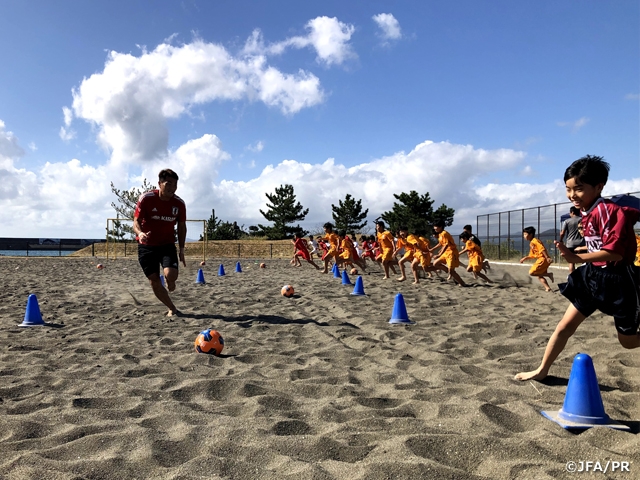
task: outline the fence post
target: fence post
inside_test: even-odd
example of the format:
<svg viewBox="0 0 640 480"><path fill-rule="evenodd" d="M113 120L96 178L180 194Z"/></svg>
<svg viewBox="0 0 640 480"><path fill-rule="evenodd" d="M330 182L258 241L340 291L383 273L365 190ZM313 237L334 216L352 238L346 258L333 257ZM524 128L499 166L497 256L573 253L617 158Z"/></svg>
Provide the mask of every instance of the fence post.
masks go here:
<svg viewBox="0 0 640 480"><path fill-rule="evenodd" d="M240 256L241 244L238 244L238 252L237 256L239 260Z"/></svg>
<svg viewBox="0 0 640 480"><path fill-rule="evenodd" d="M270 244L270 258L274 257L273 256L273 244Z"/></svg>
<svg viewBox="0 0 640 480"><path fill-rule="evenodd" d="M95 243L96 242L92 243L92 257L95 257Z"/></svg>
<svg viewBox="0 0 640 480"><path fill-rule="evenodd" d="M508 211L508 222L507 241L507 260L510 260L511 255L510 246L510 225L511 227L510 220L510 215L511 211Z"/></svg>
<svg viewBox="0 0 640 480"><path fill-rule="evenodd" d="M498 216L498 259L501 260L501 214L499 211Z"/></svg>

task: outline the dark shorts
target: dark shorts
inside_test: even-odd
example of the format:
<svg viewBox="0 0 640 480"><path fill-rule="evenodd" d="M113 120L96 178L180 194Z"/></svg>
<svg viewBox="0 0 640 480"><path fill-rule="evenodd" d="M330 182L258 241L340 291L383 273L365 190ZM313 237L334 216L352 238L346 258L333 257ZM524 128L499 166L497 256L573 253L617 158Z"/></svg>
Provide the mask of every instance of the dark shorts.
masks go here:
<svg viewBox="0 0 640 480"><path fill-rule="evenodd" d="M590 262L576 269L569 275L567 283L559 284L560 291L584 316L589 316L598 310L607 315L613 315L616 329L622 335L633 335L637 334L640 321L640 269L634 265L602 268L593 266Z"/></svg>
<svg viewBox="0 0 640 480"><path fill-rule="evenodd" d="M150 246L138 244L138 257L139 263L143 270L144 274L148 277L154 274L158 274L160 265L163 268L173 268L178 269L178 258L175 244L171 244L156 246Z"/></svg>

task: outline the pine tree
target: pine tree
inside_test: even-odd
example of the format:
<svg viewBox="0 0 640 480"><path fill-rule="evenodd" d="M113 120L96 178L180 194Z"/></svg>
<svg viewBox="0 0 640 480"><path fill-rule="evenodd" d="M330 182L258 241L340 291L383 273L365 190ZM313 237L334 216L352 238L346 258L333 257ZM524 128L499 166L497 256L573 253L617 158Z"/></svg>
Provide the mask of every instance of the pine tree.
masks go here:
<svg viewBox="0 0 640 480"><path fill-rule="evenodd" d="M291 238L294 233L298 232L302 235L308 233L298 225L294 227L288 225L304 220L310 209L305 209L296 199L293 186L286 184L276 188L274 194L265 193L270 203L267 203L267 211L260 210L260 213L269 221L273 222L273 227L258 225L259 227L269 239L273 240Z"/></svg>
<svg viewBox="0 0 640 480"><path fill-rule="evenodd" d="M356 201L350 194L346 194L344 201L340 200L338 202L338 206L331 204L332 212L332 216L335 224L336 230L344 230L349 233L354 232L358 232L368 223L365 221L369 210L362 211L362 200L360 199Z"/></svg>
<svg viewBox="0 0 640 480"><path fill-rule="evenodd" d="M384 221L388 224L390 229L394 231L401 226L407 226L410 232L414 232L423 235L431 235L433 231L433 225L437 219L442 219L447 227L452 224L455 211L444 204L434 212L433 207L433 203L428 192L421 196L417 192L412 190L408 193L394 194L394 196L400 203L395 202L391 211L384 212L381 216Z"/></svg>
<svg viewBox="0 0 640 480"><path fill-rule="evenodd" d="M119 238L121 241L127 233L133 241L135 235L132 225L122 223L119 219L128 220L132 220L137 202L140 196L144 193L151 190L157 189L157 187L150 183L145 178L141 187L139 188L134 187L128 190L118 190L111 181L111 192L116 195L119 205L112 201L111 205L116 212L118 220L114 221L114 229L107 232L110 237Z"/></svg>

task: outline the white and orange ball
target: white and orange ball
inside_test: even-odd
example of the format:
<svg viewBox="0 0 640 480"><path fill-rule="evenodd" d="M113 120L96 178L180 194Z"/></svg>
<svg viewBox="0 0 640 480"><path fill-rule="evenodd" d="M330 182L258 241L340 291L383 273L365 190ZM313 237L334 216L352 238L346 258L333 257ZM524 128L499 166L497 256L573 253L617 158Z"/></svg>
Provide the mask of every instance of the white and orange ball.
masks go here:
<svg viewBox="0 0 640 480"><path fill-rule="evenodd" d="M358 270L356 268L352 268L350 271L351 276L352 275L354 275L358 274Z"/></svg>
<svg viewBox="0 0 640 480"><path fill-rule="evenodd" d="M266 268L266 264L264 263L260 263L260 268Z"/></svg>
<svg viewBox="0 0 640 480"><path fill-rule="evenodd" d="M201 331L196 338L194 344L195 349L198 353L202 353L219 356L224 347L224 339L218 331L211 329L206 329L208 330Z"/></svg>
<svg viewBox="0 0 640 480"><path fill-rule="evenodd" d="M285 296L286 297L291 297L293 296L295 292L293 286L290 285L286 285L282 287L281 291L281 295Z"/></svg>
<svg viewBox="0 0 640 480"><path fill-rule="evenodd" d="M204 261L200 262L200 266L205 266L206 264L207 263L203 260Z"/></svg>
<svg viewBox="0 0 640 480"><path fill-rule="evenodd" d="M97 263L96 268L100 270L104 268L104 265L100 264L98 264Z"/></svg>

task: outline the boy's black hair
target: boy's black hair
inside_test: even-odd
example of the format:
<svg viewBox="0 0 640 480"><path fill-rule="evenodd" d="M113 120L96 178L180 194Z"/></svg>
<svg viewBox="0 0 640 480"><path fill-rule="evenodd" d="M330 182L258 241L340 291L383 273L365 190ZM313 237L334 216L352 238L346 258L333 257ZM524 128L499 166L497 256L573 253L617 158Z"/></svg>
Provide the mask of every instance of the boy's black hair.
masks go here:
<svg viewBox="0 0 640 480"><path fill-rule="evenodd" d="M464 231L459 235L459 239L460 238L464 240L468 240L472 237L471 236L468 231Z"/></svg>
<svg viewBox="0 0 640 480"><path fill-rule="evenodd" d="M361 235L360 240L361 242L369 240L368 239L368 237L364 235Z"/></svg>
<svg viewBox="0 0 640 480"><path fill-rule="evenodd" d="M607 183L610 166L602 157L598 156L587 155L573 162L566 170L564 176L564 180L565 184L570 178L575 178L584 184L594 186Z"/></svg>
<svg viewBox="0 0 640 480"><path fill-rule="evenodd" d="M525 227L523 230L523 232L534 236L535 238L536 230L533 226L528 226L530 227Z"/></svg>
<svg viewBox="0 0 640 480"><path fill-rule="evenodd" d="M369 238L370 241L375 241L376 239L377 238L373 235L370 235Z"/></svg>
<svg viewBox="0 0 640 480"><path fill-rule="evenodd" d="M436 220L438 221L434 222L434 226L436 226L443 229L445 228L445 222L442 220Z"/></svg>
<svg viewBox="0 0 640 480"><path fill-rule="evenodd" d="M469 224L468 224L463 227L464 232L465 231L468 231L470 234L472 231L472 226Z"/></svg>
<svg viewBox="0 0 640 480"><path fill-rule="evenodd" d="M346 235L346 230L342 229L337 232L338 236L344 238Z"/></svg>
<svg viewBox="0 0 640 480"><path fill-rule="evenodd" d="M333 226L330 222L326 222L323 226L323 228L330 230L328 231L333 231Z"/></svg>
<svg viewBox="0 0 640 480"><path fill-rule="evenodd" d="M315 237L313 235L309 235L309 238L312 239Z"/></svg>
<svg viewBox="0 0 640 480"><path fill-rule="evenodd" d="M572 213L577 216L580 216L580 209L574 206L573 205L570 209L570 213Z"/></svg>
<svg viewBox="0 0 640 480"><path fill-rule="evenodd" d="M294 238L301 238L302 236L302 234L298 231L296 232L294 232Z"/></svg>
<svg viewBox="0 0 640 480"><path fill-rule="evenodd" d="M376 225L380 226L384 229L385 228L385 224L384 221L378 220L380 221L376 221Z"/></svg>
<svg viewBox="0 0 640 480"><path fill-rule="evenodd" d="M398 229L398 233L399 231L403 231L408 232L409 231L407 226L406 225L401 225Z"/></svg>
<svg viewBox="0 0 640 480"><path fill-rule="evenodd" d="M159 182L167 180L167 178L172 178L176 180L176 181L179 180L177 173L170 169L164 169L159 172L158 176L159 178Z"/></svg>

